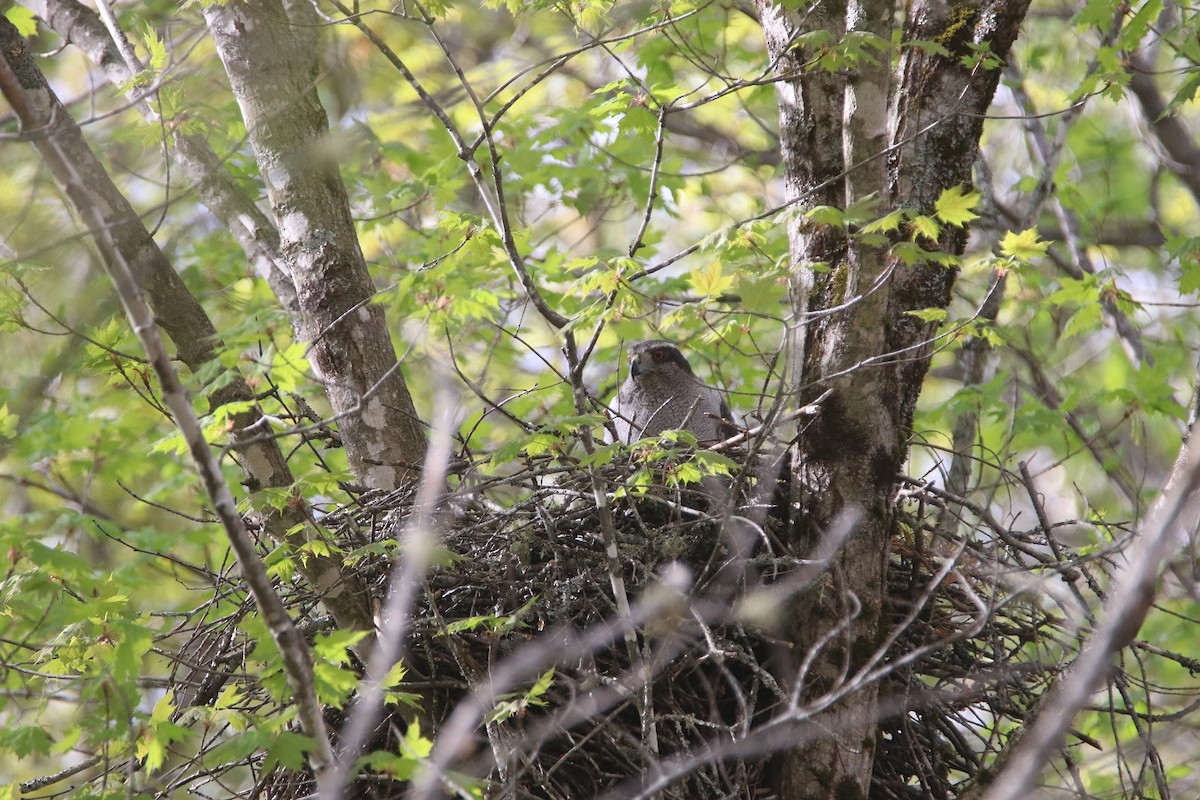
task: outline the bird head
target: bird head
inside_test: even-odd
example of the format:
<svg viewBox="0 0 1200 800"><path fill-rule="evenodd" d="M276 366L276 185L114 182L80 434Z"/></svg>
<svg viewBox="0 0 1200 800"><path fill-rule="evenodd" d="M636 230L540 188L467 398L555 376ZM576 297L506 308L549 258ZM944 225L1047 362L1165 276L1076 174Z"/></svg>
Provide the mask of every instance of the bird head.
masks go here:
<svg viewBox="0 0 1200 800"><path fill-rule="evenodd" d="M669 371L676 370L688 375L693 375L693 371L683 354L675 344L661 340L653 340L638 343L631 346L628 351L630 366L630 375L635 378L645 373L660 371L669 374Z"/></svg>

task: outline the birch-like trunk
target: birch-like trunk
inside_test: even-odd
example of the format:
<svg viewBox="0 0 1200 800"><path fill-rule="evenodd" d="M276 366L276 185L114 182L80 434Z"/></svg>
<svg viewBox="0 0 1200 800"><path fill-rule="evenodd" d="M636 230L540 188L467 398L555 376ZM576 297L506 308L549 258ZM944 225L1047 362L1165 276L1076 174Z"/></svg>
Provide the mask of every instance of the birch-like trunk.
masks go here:
<svg viewBox="0 0 1200 800"><path fill-rule="evenodd" d="M104 226L126 258L138 266L137 277L158 323L176 345L178 357L194 374L208 366L223 346L210 319L111 179L80 136L62 134L63 144L75 148L70 162L83 174L78 186L87 188L87 197L78 198L81 207L105 209ZM279 267L278 236L270 222L238 187L201 135L177 135L173 151L201 197L244 247L247 256L276 292L281 304L296 318L295 290L290 276ZM290 487L295 481L278 441L260 435L266 431L261 410L253 403L255 395L242 376L232 371L206 393L210 412L231 403L246 407L232 414L231 440L239 454L247 489ZM127 83L133 75L95 12L71 0L40 0L26 4L63 37L87 54L117 86ZM340 554L311 555L300 568L341 626L355 630L372 630L373 624L366 586L343 565ZM302 546L311 535L309 510L301 503L290 503L280 510L262 509L262 521L273 540ZM51 116L66 128L74 128L67 109L58 106ZM154 113L149 103L135 106L146 116Z"/></svg>
<svg viewBox="0 0 1200 800"><path fill-rule="evenodd" d="M312 48L298 41L280 0L257 0L206 5L203 13L238 102L268 193L280 240L280 249L294 280L301 319L298 328L311 347L309 357L333 408L352 471L360 483L371 488L390 489L416 479L425 450L425 437L387 329L382 308L370 302L375 292L358 242L346 191L338 169L336 139L330 135L327 118L318 98Z"/></svg>
<svg viewBox="0 0 1200 800"><path fill-rule="evenodd" d="M947 306L956 271L934 264L902 265L883 248L863 245L837 227L816 225L797 213L789 223L794 316L800 326L792 376L799 403L832 388L819 417L800 438L801 461L809 497L807 528L796 532L798 549L809 547L847 510L861 510L861 521L840 552L833 588L796 597L786 617L797 621L790 633L795 646L793 662L780 678L797 681L800 662L832 627L851 616L843 631L826 644L805 678L804 699L850 687L887 633L886 582L896 478L906 458L914 408L930 360L935 326L905 312ZM943 189L970 182L985 113L1000 75L996 65L968 64L973 45L986 45L1000 61L1007 56L1026 12L1029 0L1004 0L948 6L935 0L919 0L908 5L903 41L935 41L950 52L943 57L913 46L896 53L867 50L875 56L827 73L797 37L815 29L834 34L833 48L845 35L870 35L887 44L898 8L889 0L852 0L806 8L803 16L786 5L760 1L757 8L780 82L777 86L787 192L801 206L845 206L873 195L880 199L879 215L900 207L928 214ZM823 735L777 757L771 775L780 798L868 797L879 721L878 685L866 681L811 720ZM966 232L949 227L935 248L958 255L965 244Z"/></svg>

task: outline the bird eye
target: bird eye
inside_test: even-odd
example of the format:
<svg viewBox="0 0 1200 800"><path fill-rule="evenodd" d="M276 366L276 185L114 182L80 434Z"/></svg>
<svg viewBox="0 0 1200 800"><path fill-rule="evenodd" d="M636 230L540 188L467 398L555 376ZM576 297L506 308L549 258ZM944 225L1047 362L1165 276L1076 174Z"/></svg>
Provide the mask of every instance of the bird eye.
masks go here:
<svg viewBox="0 0 1200 800"><path fill-rule="evenodd" d="M665 359L666 355L665 351L657 350L652 352L652 357L654 361L659 362L663 361Z"/></svg>

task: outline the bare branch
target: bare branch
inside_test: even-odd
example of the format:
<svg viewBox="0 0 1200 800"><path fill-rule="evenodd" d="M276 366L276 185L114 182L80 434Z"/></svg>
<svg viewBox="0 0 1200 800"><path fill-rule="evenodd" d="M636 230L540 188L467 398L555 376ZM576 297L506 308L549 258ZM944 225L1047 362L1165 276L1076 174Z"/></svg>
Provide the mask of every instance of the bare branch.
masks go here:
<svg viewBox="0 0 1200 800"><path fill-rule="evenodd" d="M507 207L504 198L498 155L486 122L479 142L469 146L458 127L434 97L430 94L403 60L357 15L338 0L331 0L332 4L356 26L401 74L443 126L457 147L459 157L464 161L481 200L487 209L496 232L500 235L509 263L530 300L545 320L555 328L565 328L570 320L550 306L534 282L523 257L517 248ZM492 183L489 187L475 153L481 142L488 143L492 159ZM427 18L426 24L433 25Z"/></svg>
<svg viewBox="0 0 1200 800"><path fill-rule="evenodd" d="M310 71L311 55L295 38L280 0L257 0L253 2L205 6L205 18L239 104L281 235L280 249L291 268L302 318L300 327L303 337L312 344L311 360L335 413L351 412L341 420L342 436L352 471L365 487L392 489L415 479L425 451L424 432L396 357L381 306L363 302L374 296L374 287L359 244L336 154L328 143L328 121ZM368 389L378 386L376 393L368 398Z"/></svg>
<svg viewBox="0 0 1200 800"><path fill-rule="evenodd" d="M204 133L185 134L182 127L162 119L138 88L128 94L137 110L148 122L166 124L175 142L174 154L203 202L233 235L259 274L268 284L295 324L299 315L295 287L280 257L278 232L263 212L235 183L219 156L212 150ZM24 4L65 40L76 45L102 70L115 87L129 84L140 68L135 59L126 58L106 31L106 21L102 22L92 10L73 0L25 0ZM107 1L99 7L108 8Z"/></svg>
<svg viewBox="0 0 1200 800"><path fill-rule="evenodd" d="M1110 669L1113 655L1135 638L1154 600L1156 583L1166 561L1198 523L1200 509L1200 425L1194 425L1178 455L1174 469L1161 496L1148 517L1128 555L1128 560L1115 576L1115 587L1110 593L1099 625L1078 657L1056 687L1051 700L1040 709L1036 722L1024 732L1011 759L984 796L984 800L1017 800L1028 795L1051 755L1058 751L1066 731Z"/></svg>
<svg viewBox="0 0 1200 800"><path fill-rule="evenodd" d="M221 522L266 624L280 652L304 729L314 742L313 765L319 776L332 762L332 754L313 683L312 665L307 647L275 591L265 567L245 526L211 448L203 434L187 393L173 367L150 310L142 298L139 282L147 280L145 265L129 258L103 209L94 202L97 188L82 184L85 172L94 177L105 173L83 141L80 133L48 86L15 27L6 19L0 19L0 89L27 129L53 129L54 135L36 137L35 143L78 215L85 221L101 253L132 328L140 340L162 386L164 398L188 446L207 493Z"/></svg>
<svg viewBox="0 0 1200 800"><path fill-rule="evenodd" d="M434 421L429 450L424 465L413 508L400 536L401 556L394 564L381 617L381 627L367 662L367 668L348 720L343 729L331 775L321 789L321 800L340 800L348 776L379 717L389 672L403 657L415 599L421 587L424 574L436 549L437 529L436 517L444 491L455 427L455 409L447 382L442 380L434 406L440 410Z"/></svg>
<svg viewBox="0 0 1200 800"><path fill-rule="evenodd" d="M1200 148L1196 144L1196 137L1177 114L1170 113L1166 103L1156 84L1152 64L1141 51L1129 54L1130 79L1129 88L1138 103L1143 116L1151 131L1168 156L1165 162L1166 167L1180 179L1191 194L1195 202L1200 203Z"/></svg>

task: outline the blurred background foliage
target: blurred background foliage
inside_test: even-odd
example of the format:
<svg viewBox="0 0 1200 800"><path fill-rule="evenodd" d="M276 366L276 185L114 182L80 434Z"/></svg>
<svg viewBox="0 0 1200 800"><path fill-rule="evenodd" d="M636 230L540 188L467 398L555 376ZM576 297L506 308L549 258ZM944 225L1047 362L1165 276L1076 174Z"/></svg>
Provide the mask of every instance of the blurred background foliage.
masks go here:
<svg viewBox="0 0 1200 800"><path fill-rule="evenodd" d="M1197 196L1151 129L1155 121L1128 89L1136 53L1176 119L1196 131L1200 49L1195 9L1151 0L1130 5L1095 0L1080 5L1037 0L988 118L974 188L981 192L973 232L915 425L910 474L941 482L960 415L978 413L970 494L1005 524L1031 524L1032 507L1012 471L1027 461L1054 523L1071 522L1064 534L1101 554L1113 544L1097 520L1131 531L1161 487L1195 401L1200 235ZM515 240L544 296L595 349L584 378L602 402L615 391L625 342L661 337L688 343L697 374L727 389L733 409L749 424L778 387L775 366L787 318L787 244L782 218L812 210L781 207L776 102L760 27L747 8L727 2L539 2L356 4L357 13L445 111L487 170L500 171ZM243 600L238 584L208 579L229 574L232 562L84 230L64 206L44 167L7 114L0 144L0 325L4 362L0 378L0 546L7 560L1 593L0 773L16 781L55 771L88 753L145 756L181 737L154 708L171 665L172 630L199 615L225 620ZM331 124L326 155L339 161L369 263L421 415L432 418L433 377L450 370L459 389L460 457L477 461L574 411L558 337L533 310L448 131L379 48L322 2L318 84ZM48 76L103 161L214 320L225 345L220 360L245 372L269 413L290 418L304 401L320 416L329 410L279 305L223 225L205 209L167 156L173 127L202 133L243 188L265 206L265 194L235 102L196 5L143 1L116 6L121 26L145 59L165 54L149 73L163 125L146 123L83 55L40 25L31 41ZM304 494L320 507L343 502L344 457L324 443L291 440L284 443ZM1194 672L1157 659L1144 714L1171 714L1193 704ZM1194 651L1196 604L1175 596L1143 631L1149 644ZM1111 769L1108 752L1087 750L1077 767L1096 797L1126 794L1141 778ZM239 747L276 746L282 763L297 756L278 735L288 720L238 710ZM323 700L345 697L344 642L319 652ZM1170 775L1194 791L1195 723L1183 716ZM990 367L982 382L964 382L960 358L964 343L990 344ZM269 638L260 631L254 661L241 665L283 694ZM1098 712L1078 727L1101 743L1128 739ZM274 553L268 563L286 579L294 553ZM210 417L210 438L221 441L228 424ZM979 315L991 292L999 292L996 315ZM829 42L830 58L849 57L846 43ZM283 500L241 496L246 509ZM33 25L20 6L8 6L9 18ZM1123 316L1137 343L1117 330L1113 315ZM1032 230L1022 248L1005 239Z"/></svg>

